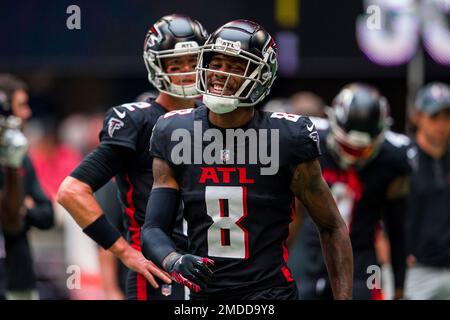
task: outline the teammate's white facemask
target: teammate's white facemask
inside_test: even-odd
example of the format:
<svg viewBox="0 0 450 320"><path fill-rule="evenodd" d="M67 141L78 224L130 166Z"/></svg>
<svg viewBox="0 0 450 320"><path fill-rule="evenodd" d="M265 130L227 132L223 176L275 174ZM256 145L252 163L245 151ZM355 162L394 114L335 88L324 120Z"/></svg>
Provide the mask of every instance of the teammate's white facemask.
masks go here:
<svg viewBox="0 0 450 320"><path fill-rule="evenodd" d="M219 114L223 114L231 112L237 109L238 106L240 101L236 98L225 97L211 96L213 95L204 94L203 97L203 102L209 110L210 110L215 113Z"/></svg>
<svg viewBox="0 0 450 320"><path fill-rule="evenodd" d="M171 82L170 81L170 86L169 91L177 96L183 97L184 98L198 95L199 94L196 88L196 86L195 81L193 84L187 85L177 85Z"/></svg>

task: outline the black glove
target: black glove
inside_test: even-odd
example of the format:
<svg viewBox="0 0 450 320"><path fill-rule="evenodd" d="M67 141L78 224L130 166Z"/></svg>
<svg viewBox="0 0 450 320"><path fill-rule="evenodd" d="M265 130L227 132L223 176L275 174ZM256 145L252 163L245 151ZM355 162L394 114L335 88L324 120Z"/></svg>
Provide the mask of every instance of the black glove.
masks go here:
<svg viewBox="0 0 450 320"><path fill-rule="evenodd" d="M164 262L164 269L171 274L175 281L187 287L194 292L199 292L201 288L205 288L212 277L213 273L209 267L210 266L214 265L214 261L210 259L188 254L182 255L178 253L173 253L168 256Z"/></svg>

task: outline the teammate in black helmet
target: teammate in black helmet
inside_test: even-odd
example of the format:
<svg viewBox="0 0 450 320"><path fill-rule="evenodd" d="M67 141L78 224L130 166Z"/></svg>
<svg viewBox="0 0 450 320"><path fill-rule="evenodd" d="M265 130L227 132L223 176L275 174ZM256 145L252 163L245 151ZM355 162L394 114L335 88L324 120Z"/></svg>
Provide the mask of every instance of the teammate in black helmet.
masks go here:
<svg viewBox="0 0 450 320"><path fill-rule="evenodd" d="M389 117L389 108L387 100L374 88L367 85L357 83L351 84L342 89L333 102L333 108L329 114L331 136L330 134L327 142L331 148L329 149L343 168L351 166L358 167L362 166L377 154L381 145L384 140L384 135L390 124L391 120Z"/></svg>
<svg viewBox="0 0 450 320"><path fill-rule="evenodd" d="M351 299L352 257L348 233L330 192L321 177L317 131L307 117L283 113L267 113L255 108L269 92L277 73L277 49L273 39L259 24L245 20L237 20L225 24L209 37L199 58L197 87L203 94L204 107L168 113L155 124L150 153L154 156L153 169L155 179L143 229L143 253L172 275L177 281L191 288L191 298L200 299L297 299L297 289L286 264L288 253L285 243L291 218L291 206L295 196L299 197L309 209L320 230L325 254L336 299ZM180 197L184 205L184 216L188 223L189 246L187 255L177 250L170 237Z"/></svg>
<svg viewBox="0 0 450 320"><path fill-rule="evenodd" d="M184 289L180 286L167 296L167 291L155 290L147 284L148 279L153 287L159 287L152 275L170 283L170 277L141 255L140 228L144 220L145 209L153 178L151 165L152 158L148 151L151 133L157 118L167 112L195 106L195 98L200 95L195 89L196 76L195 71L200 50L208 34L199 22L189 17L175 14L163 17L152 26L145 37L143 57L148 73L149 80L159 92L158 96L145 102L128 103L109 109L105 117L104 126L100 134L100 146L90 154L82 162L61 185L58 195L58 200L71 214L84 231L102 246L117 255L131 271L127 283L127 298L143 300L148 299L184 299ZM128 230L128 242L119 235L118 231L108 223L93 196L93 192L115 176L118 185L125 223ZM182 222L180 219L172 235L181 251L186 245L186 239L182 231Z"/></svg>
<svg viewBox="0 0 450 320"><path fill-rule="evenodd" d="M375 238L382 222L391 242L391 257L395 280L396 298L402 298L405 272L405 257L404 224L406 205L405 197L407 192L408 176L410 169L406 155L409 139L405 136L388 131L391 121L388 102L375 87L360 83L353 83L344 87L335 98L328 112L328 119L312 119L319 131L322 154L320 160L324 179L328 184L337 203L340 212L347 225L353 249L354 263L354 275L353 298L358 299L381 299L380 278L368 281L378 263L374 246ZM290 264L295 271L295 275L298 281L301 299L323 299L332 298L331 286L322 257L318 234L308 214L306 214L291 256Z"/></svg>

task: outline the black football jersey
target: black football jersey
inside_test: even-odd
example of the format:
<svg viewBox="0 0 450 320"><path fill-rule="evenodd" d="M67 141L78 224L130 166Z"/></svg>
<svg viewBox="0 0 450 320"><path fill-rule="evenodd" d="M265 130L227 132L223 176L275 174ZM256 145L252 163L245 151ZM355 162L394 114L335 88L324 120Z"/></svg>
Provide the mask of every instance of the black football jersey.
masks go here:
<svg viewBox="0 0 450 320"><path fill-rule="evenodd" d="M418 262L424 265L443 268L450 268L450 173L450 149L439 159L435 159L423 151L419 146L415 140L408 154L410 156L413 168L413 173L411 179L411 191L408 198L407 236L408 244L408 253L413 254L416 258Z"/></svg>
<svg viewBox="0 0 450 320"><path fill-rule="evenodd" d="M374 247L376 231L381 227L380 223L387 200L386 198L388 185L396 178L410 174L411 168L407 156L407 151L410 141L406 136L388 131L377 156L361 169L342 169L333 156L326 143L326 138L329 132L327 120L312 118L318 129L322 154L320 161L323 177L329 186L341 214L348 227L354 255L354 276L367 276L367 266L376 265L377 261ZM322 258L319 234L311 218L306 214L303 220L300 232L293 250L302 251L291 255L292 259L289 264L293 269L295 264L302 264L295 267L310 275L321 275L326 276L326 268ZM299 280L301 286L301 276Z"/></svg>
<svg viewBox="0 0 450 320"><path fill-rule="evenodd" d="M317 158L319 154L318 136L313 124L307 117L277 112L268 113L257 110L249 123L233 132L247 134L247 138L230 143L231 139L226 138L231 130L214 127L208 120L208 110L204 105L196 109L170 112L162 116L154 128L151 145L151 154L167 161L172 168L179 185L184 206L184 216L188 223L189 253L210 258L215 261L213 278L210 285L194 297L202 298L238 295L272 287L286 286L293 281L286 264L288 253L285 242L292 217L293 194L290 189L293 170L299 163ZM213 148L211 142L217 142L223 137L221 148ZM216 161L209 161L205 155L214 155ZM267 155L273 156L269 162Z"/></svg>
<svg viewBox="0 0 450 320"><path fill-rule="evenodd" d="M130 149L131 156L126 164L116 176L116 180L119 191L119 196L125 215L125 223L128 233L129 241L135 249L140 250L140 228L144 222L146 207L153 182L152 167L152 158L149 153L149 145L153 127L159 117L167 111L152 99L145 102L138 102L126 104L109 109L105 115L103 127L99 135L101 144L108 144L122 146ZM186 239L183 235L182 228L182 220L178 219L176 228L173 235L178 246L184 248Z"/></svg>

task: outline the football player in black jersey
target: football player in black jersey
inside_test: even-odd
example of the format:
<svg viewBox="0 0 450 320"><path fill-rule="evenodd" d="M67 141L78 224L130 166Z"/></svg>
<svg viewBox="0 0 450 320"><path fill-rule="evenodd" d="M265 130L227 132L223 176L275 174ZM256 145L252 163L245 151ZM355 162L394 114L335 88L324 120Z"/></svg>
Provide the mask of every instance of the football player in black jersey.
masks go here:
<svg viewBox="0 0 450 320"><path fill-rule="evenodd" d="M207 33L199 22L183 15L170 15L162 18L151 27L144 41L144 59L150 82L160 92L155 101L151 99L145 102L128 103L110 109L106 114L103 128L100 134L100 145L90 154L83 161L63 182L58 193L58 202L62 204L87 234L103 247L118 256L131 271L127 283L127 298L141 300L162 298L169 299L176 298L181 300L184 296L184 288L180 286L178 292L172 292L155 290L148 286L147 279L155 289L159 287L153 275L167 282L171 282L170 277L141 255L140 228L144 221L145 209L153 180L151 163L152 159L148 151L151 133L156 120L166 112L195 106L195 100L199 95L195 87L196 74L195 69L198 59L199 50L206 40ZM129 233L129 245L107 221L93 195L96 190L110 180L115 175L125 220ZM185 246L186 239L179 225L173 235L179 247Z"/></svg>
<svg viewBox="0 0 450 320"><path fill-rule="evenodd" d="M286 264L288 253L285 243L291 218L291 207L295 196L299 197L310 211L320 231L323 249L336 299L351 299L352 275L352 254L347 228L339 213L330 191L322 178L320 165L317 159L319 155L318 136L313 124L307 117L283 113L265 113L255 107L269 92L277 71L277 49L273 39L259 24L246 20L237 20L225 24L209 37L202 50L198 63L197 87L202 94L205 106L167 113L155 125L151 143L151 153L154 157L153 165L154 181L142 234L142 252L174 277L176 281L184 284L191 289L191 299L297 299L297 288ZM169 238L181 198L184 206L184 216L188 223L189 248L186 255L179 251Z"/></svg>
<svg viewBox="0 0 450 320"><path fill-rule="evenodd" d="M340 212L347 223L352 244L354 260L354 276L353 299L380 299L380 275L374 244L381 220L389 236L395 287L395 298L402 298L405 273L405 241L404 225L408 179L410 168L407 158L409 139L405 136L389 131L390 120L387 100L374 88L366 84L354 83L344 87L334 100L327 119L312 118L319 132L322 154L320 161L324 177L334 196ZM328 299L332 297L330 284L321 254L319 237L310 217L306 214L303 219L298 237L292 250L290 265L296 272L301 299Z"/></svg>

